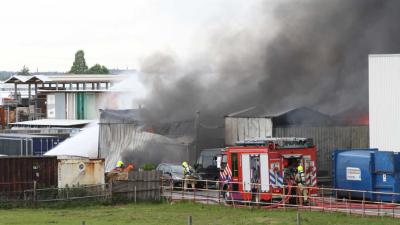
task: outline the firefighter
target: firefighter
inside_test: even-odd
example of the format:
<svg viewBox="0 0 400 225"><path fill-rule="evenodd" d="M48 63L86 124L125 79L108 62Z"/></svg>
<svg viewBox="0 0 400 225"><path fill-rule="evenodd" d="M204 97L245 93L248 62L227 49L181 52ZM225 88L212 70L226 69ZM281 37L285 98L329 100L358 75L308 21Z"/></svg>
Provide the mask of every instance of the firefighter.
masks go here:
<svg viewBox="0 0 400 225"><path fill-rule="evenodd" d="M115 170L120 171L122 171L124 169L124 165L123 161L119 160L117 163Z"/></svg>
<svg viewBox="0 0 400 225"><path fill-rule="evenodd" d="M305 184L305 177L304 173L303 168L300 164L297 168L297 173L295 177L295 181L297 185L297 194L299 201L299 205L308 204L308 193L307 188Z"/></svg>
<svg viewBox="0 0 400 225"><path fill-rule="evenodd" d="M190 184L192 189L196 188L195 187L195 183L194 172L191 166L185 161L182 164L182 165L184 169L184 190L187 190L188 183Z"/></svg>

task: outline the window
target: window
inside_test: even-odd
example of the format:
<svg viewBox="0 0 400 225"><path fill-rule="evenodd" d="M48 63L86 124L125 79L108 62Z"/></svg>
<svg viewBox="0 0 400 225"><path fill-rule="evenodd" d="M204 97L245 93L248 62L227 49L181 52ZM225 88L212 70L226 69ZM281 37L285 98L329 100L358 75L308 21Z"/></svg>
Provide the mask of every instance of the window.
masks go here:
<svg viewBox="0 0 400 225"><path fill-rule="evenodd" d="M232 191L239 191L239 184L237 183L233 183L232 186Z"/></svg>
<svg viewBox="0 0 400 225"><path fill-rule="evenodd" d="M237 153L233 153L231 154L232 168L232 175L233 177L237 177L238 175L238 157Z"/></svg>

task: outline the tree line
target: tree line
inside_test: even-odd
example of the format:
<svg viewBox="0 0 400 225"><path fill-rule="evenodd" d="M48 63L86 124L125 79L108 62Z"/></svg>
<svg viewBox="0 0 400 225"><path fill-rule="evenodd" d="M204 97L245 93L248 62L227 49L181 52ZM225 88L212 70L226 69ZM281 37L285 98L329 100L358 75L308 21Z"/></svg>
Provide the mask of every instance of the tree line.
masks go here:
<svg viewBox="0 0 400 225"><path fill-rule="evenodd" d="M84 55L84 51L82 50L78 50L75 54L75 58L72 66L69 72L67 73L74 74L108 74L110 73L108 69L104 66L99 64L95 64L95 65L89 68L88 69ZM17 75L29 75L31 74L28 67L25 64L22 69L18 72L17 71Z"/></svg>

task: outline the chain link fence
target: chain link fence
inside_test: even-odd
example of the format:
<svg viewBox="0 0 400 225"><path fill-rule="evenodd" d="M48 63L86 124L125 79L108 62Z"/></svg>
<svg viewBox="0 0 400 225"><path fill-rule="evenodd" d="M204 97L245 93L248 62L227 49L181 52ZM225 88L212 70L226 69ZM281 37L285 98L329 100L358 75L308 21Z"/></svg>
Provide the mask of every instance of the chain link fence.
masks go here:
<svg viewBox="0 0 400 225"><path fill-rule="evenodd" d="M274 208L317 211L338 212L349 214L355 214L363 216L387 216L400 218L400 194L389 192L378 192L318 187L309 187L290 185L283 185L273 188L271 187L269 192L261 192L260 184L256 183L246 184L252 187L250 191L242 191L243 182L226 182L206 180L195 180L195 186L188 185L194 180L182 180L178 181L168 180L163 180L161 196L169 201L180 201L184 200L197 202L205 204L220 204L235 207L253 207L269 209ZM185 188L185 182L187 182L187 188Z"/></svg>

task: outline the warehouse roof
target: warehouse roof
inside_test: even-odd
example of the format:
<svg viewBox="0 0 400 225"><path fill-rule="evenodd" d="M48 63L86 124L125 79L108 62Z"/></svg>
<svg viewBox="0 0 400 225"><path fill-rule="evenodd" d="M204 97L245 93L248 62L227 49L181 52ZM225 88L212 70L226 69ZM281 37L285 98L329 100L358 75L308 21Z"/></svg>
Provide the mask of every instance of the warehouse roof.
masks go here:
<svg viewBox="0 0 400 225"><path fill-rule="evenodd" d="M124 75L115 75L93 74L65 74L63 75L38 75L30 76L14 75L7 79L4 83L14 83L23 84L46 83L81 83L88 82L86 83L95 82L93 83L100 82L116 82L124 80L128 76Z"/></svg>
<svg viewBox="0 0 400 225"><path fill-rule="evenodd" d="M94 122L94 120L76 120L58 119L43 119L39 120L35 120L12 123L9 123L15 126L34 127L82 127L92 122Z"/></svg>

